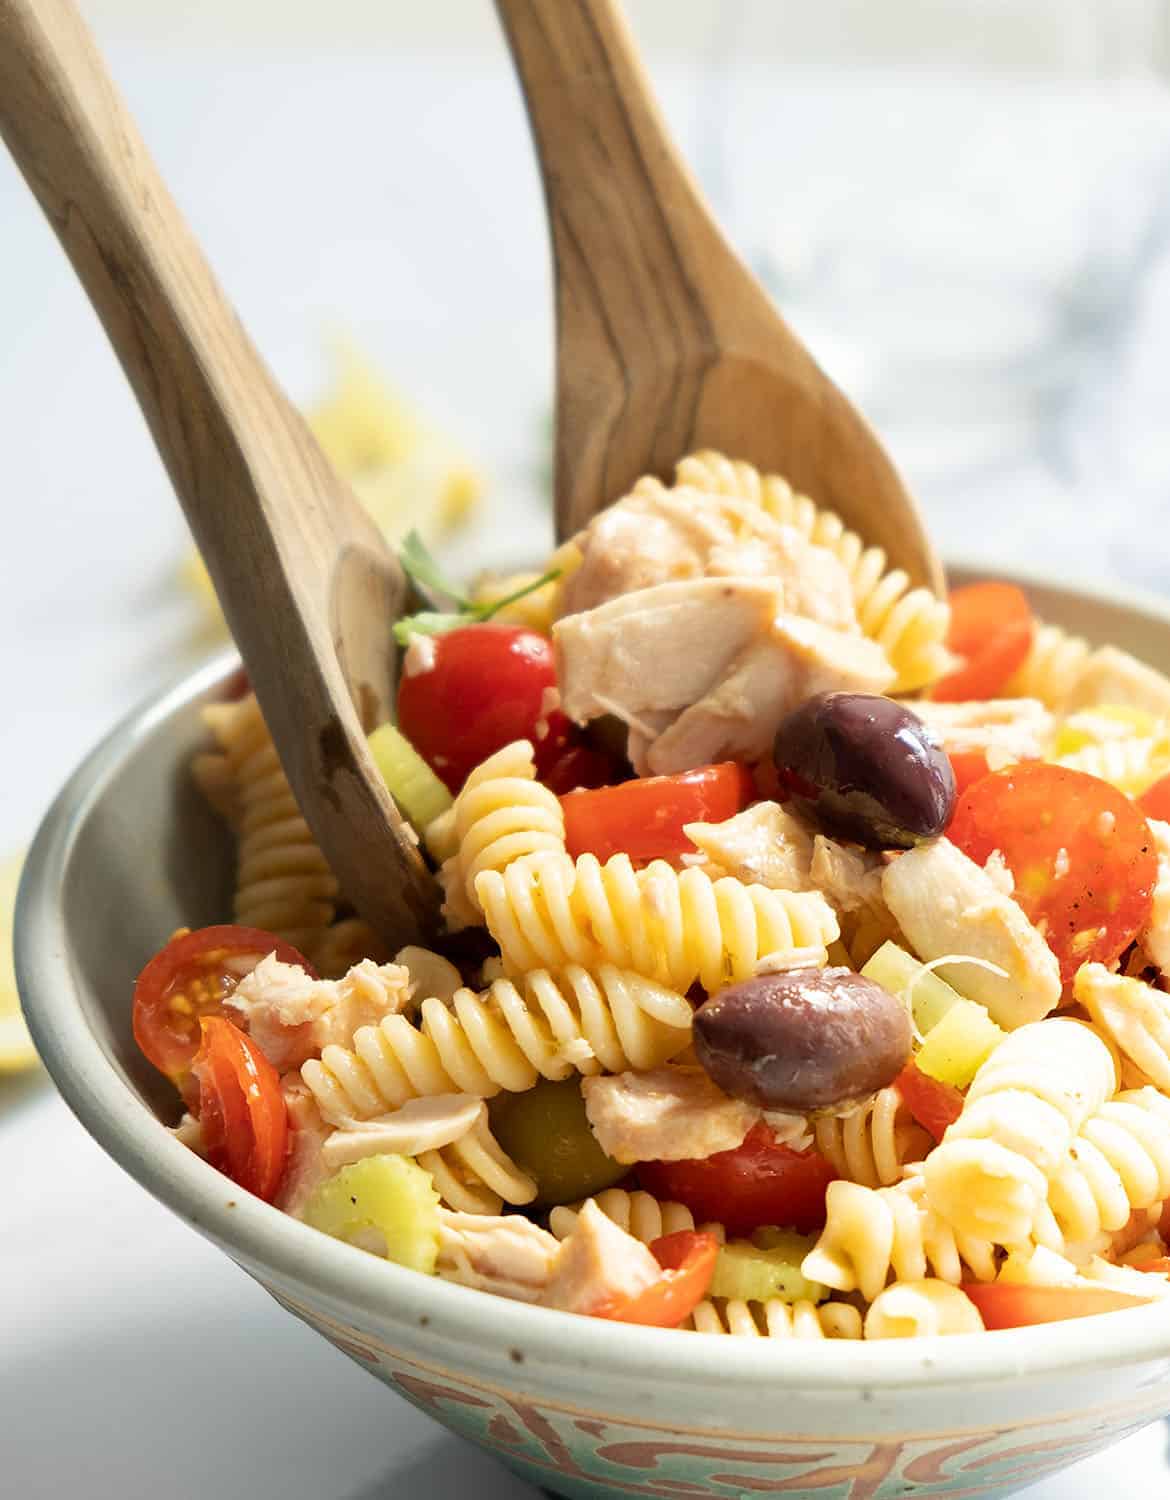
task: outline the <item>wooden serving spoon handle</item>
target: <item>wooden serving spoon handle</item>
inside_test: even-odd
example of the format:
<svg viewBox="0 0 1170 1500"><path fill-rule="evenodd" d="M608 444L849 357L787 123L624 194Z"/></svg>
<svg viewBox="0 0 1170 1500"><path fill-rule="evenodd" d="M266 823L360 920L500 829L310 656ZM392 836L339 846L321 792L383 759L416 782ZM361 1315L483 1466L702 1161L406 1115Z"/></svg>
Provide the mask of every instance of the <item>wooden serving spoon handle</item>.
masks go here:
<svg viewBox="0 0 1170 1500"><path fill-rule="evenodd" d="M646 472L668 476L679 458L694 448L711 447L781 474L878 544L915 580L941 590L943 576L910 496L868 426L817 365L724 237L688 167L673 144L620 7L614 0L495 0L525 94L544 185L554 253L557 326L556 522L559 537L569 536Z"/></svg>
<svg viewBox="0 0 1170 1500"><path fill-rule="evenodd" d="M393 942L407 941L434 924L437 888L368 755L364 731L388 716L395 673L391 623L401 613L406 589L400 568L375 527L324 458L299 414L280 390L243 330L154 165L71 0L0 0L0 132L73 264L131 384L205 559L295 794L347 897Z"/></svg>

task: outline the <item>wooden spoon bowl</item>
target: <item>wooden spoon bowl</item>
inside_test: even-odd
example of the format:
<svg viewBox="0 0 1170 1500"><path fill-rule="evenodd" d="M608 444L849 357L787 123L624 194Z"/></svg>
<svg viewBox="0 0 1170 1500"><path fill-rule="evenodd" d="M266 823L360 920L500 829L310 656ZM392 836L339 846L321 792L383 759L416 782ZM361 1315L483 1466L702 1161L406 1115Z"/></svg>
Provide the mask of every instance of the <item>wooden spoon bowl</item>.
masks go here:
<svg viewBox="0 0 1170 1500"><path fill-rule="evenodd" d="M527 102L544 182L554 253L558 341L556 423L556 518L561 539L572 534L646 472L667 478L678 458L695 449L712 448L784 476L794 487L837 513L916 582L941 592L945 578L913 500L865 420L816 364L724 238L669 136L616 0L496 0Z"/></svg>

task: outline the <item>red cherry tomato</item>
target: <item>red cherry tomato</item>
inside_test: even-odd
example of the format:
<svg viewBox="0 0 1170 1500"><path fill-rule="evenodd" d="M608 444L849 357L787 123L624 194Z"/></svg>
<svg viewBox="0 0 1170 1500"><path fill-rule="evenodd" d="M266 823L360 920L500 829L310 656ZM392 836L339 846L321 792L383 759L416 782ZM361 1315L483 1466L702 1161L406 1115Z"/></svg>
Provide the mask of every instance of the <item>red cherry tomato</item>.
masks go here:
<svg viewBox="0 0 1170 1500"><path fill-rule="evenodd" d="M638 862L669 859L696 849L683 830L686 824L697 821L720 822L737 814L755 798L754 780L748 768L731 761L674 775L640 778L597 790L572 792L562 798L568 850L573 857L590 852L603 862L615 854L625 853Z"/></svg>
<svg viewBox="0 0 1170 1500"><path fill-rule="evenodd" d="M284 1172L288 1141L287 1111L277 1072L257 1046L239 1028L220 1016L205 1016L200 1023L202 1042L191 1069L199 1084L199 1119L209 1162L242 1187L269 1202L274 1198Z"/></svg>
<svg viewBox="0 0 1170 1500"><path fill-rule="evenodd" d="M930 696L939 701L959 701L995 697L1026 658L1032 642L1035 624L1026 596L1016 586L999 582L985 582L954 589L949 596L951 618L947 641L948 648L963 660L961 665L934 685Z"/></svg>
<svg viewBox="0 0 1170 1500"><path fill-rule="evenodd" d="M191 1065L200 1044L200 1022L206 1016L223 1016L225 1000L260 960L272 952L284 963L299 965L315 977L315 972L297 949L264 930L234 925L219 925L192 931L180 930L143 968L135 985L132 1014L134 1038L147 1059L179 1087L190 1105L196 1097L190 1079Z"/></svg>
<svg viewBox="0 0 1170 1500"><path fill-rule="evenodd" d="M1136 799L1139 806L1146 817L1164 821L1170 821L1170 774L1158 780Z"/></svg>
<svg viewBox="0 0 1170 1500"><path fill-rule="evenodd" d="M593 1314L611 1320L666 1328L678 1326L693 1310L706 1293L712 1279L720 1244L713 1234L699 1231L680 1231L654 1240L649 1247L663 1269L663 1276L636 1296L612 1302Z"/></svg>
<svg viewBox="0 0 1170 1500"><path fill-rule="evenodd" d="M559 796L584 788L591 789L609 786L620 778L621 769L608 754L587 744L570 744L541 777L544 785Z"/></svg>
<svg viewBox="0 0 1170 1500"><path fill-rule="evenodd" d="M690 1208L697 1221L721 1222L732 1235L747 1235L761 1226L791 1227L806 1234L825 1226L825 1188L837 1175L829 1161L815 1150L799 1152L777 1142L768 1126L760 1121L737 1148L702 1159L639 1164L636 1174L641 1185L660 1199L678 1201Z"/></svg>
<svg viewBox="0 0 1170 1500"><path fill-rule="evenodd" d="M1105 1285L1043 1286L998 1282L993 1284L963 1283L962 1289L978 1309L987 1329L998 1330L1078 1318L1145 1305L1148 1300Z"/></svg>
<svg viewBox="0 0 1170 1500"><path fill-rule="evenodd" d="M956 797L961 797L968 787L988 774L989 770L984 753L980 751L948 752L956 786Z"/></svg>
<svg viewBox="0 0 1170 1500"><path fill-rule="evenodd" d="M398 723L402 733L453 793L457 793L470 771L489 755L518 739L532 741L539 774L553 765L568 743L571 724L560 708L550 707L557 682L552 642L532 630L504 624L484 623L461 627L434 637L431 665L412 674L403 671L398 690Z"/></svg>
<svg viewBox="0 0 1170 1500"><path fill-rule="evenodd" d="M987 775L968 789L957 805L947 836L980 865L996 850L1000 850L1014 878L1014 899L1043 933L1060 962L1062 977L1068 983L1083 962L1111 963L1132 942L1149 918L1157 869L1156 853L1146 820L1131 800L1103 780L1078 771L1039 763L1026 763Z"/></svg>
<svg viewBox="0 0 1170 1500"><path fill-rule="evenodd" d="M896 1079L896 1085L910 1113L917 1123L927 1130L936 1142L941 1140L945 1131L962 1113L964 1095L954 1086L933 1078L919 1070L914 1063L910 1061Z"/></svg>

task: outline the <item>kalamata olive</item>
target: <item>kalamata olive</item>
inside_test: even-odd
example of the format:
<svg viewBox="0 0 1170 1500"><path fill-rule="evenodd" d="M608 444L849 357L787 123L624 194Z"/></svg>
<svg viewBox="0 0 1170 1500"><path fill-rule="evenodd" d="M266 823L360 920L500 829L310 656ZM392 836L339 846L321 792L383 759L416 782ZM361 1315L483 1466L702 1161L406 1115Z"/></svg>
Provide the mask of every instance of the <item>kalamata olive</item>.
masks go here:
<svg viewBox="0 0 1170 1500"><path fill-rule="evenodd" d="M714 994L694 1015L694 1049L701 1066L725 1093L769 1109L804 1113L846 1106L890 1084L911 1056L912 1032L908 1008L880 985L843 967L761 974Z"/></svg>
<svg viewBox="0 0 1170 1500"><path fill-rule="evenodd" d="M953 810L956 793L951 763L924 723L906 708L889 699L873 695L839 692L817 695L807 700L781 722L774 741L774 761L783 785L791 792L798 812L810 817L824 832L874 848L907 848L944 832Z"/></svg>

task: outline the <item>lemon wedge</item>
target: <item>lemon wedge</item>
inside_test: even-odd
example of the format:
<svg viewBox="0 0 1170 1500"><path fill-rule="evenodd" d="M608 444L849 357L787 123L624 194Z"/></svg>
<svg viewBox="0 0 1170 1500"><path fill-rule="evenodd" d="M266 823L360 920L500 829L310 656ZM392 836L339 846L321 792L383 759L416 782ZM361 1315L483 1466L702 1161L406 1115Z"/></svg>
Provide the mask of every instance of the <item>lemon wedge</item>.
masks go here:
<svg viewBox="0 0 1170 1500"><path fill-rule="evenodd" d="M23 861L23 854L17 854L0 862L0 1073L23 1070L37 1064L37 1055L20 1009L16 983L13 949L14 913L17 888Z"/></svg>

